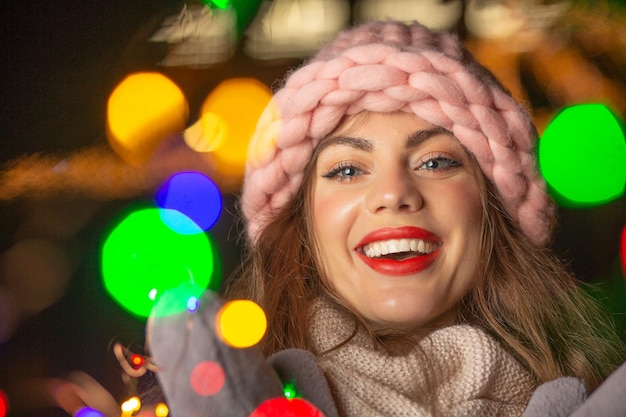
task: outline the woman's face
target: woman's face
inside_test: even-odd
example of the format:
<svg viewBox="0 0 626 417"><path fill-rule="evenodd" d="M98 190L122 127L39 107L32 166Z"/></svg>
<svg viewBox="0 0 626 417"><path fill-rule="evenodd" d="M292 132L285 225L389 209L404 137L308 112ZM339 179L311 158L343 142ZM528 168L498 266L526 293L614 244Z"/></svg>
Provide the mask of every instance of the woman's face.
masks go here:
<svg viewBox="0 0 626 417"><path fill-rule="evenodd" d="M338 296L376 328L392 328L407 331L434 329L450 324L455 320L459 301L472 287L479 254L482 209L479 188L469 155L451 133L408 113L368 113L355 124L349 120L321 142L312 182L312 222L319 253L323 279Z"/></svg>

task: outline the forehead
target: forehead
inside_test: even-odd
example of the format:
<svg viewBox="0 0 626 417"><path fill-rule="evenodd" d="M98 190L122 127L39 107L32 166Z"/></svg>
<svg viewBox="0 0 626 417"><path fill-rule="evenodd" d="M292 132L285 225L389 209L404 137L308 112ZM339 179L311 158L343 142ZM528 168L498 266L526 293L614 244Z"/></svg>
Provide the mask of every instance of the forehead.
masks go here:
<svg viewBox="0 0 626 417"><path fill-rule="evenodd" d="M328 137L358 131L365 126L371 131L373 127L380 127L380 131L385 131L390 128L401 129L411 129L428 128L433 126L413 113L401 112L391 112L387 113L363 111L353 115L347 115L337 127Z"/></svg>
<svg viewBox="0 0 626 417"><path fill-rule="evenodd" d="M395 143L399 146L406 148L414 148L432 138L438 138L439 144L444 142L464 148L451 132L439 126L432 125L412 113L398 112L388 113L363 112L348 117L332 132L320 141L316 149L316 155L320 155L324 150L338 146L347 146L369 152L384 148L383 144Z"/></svg>

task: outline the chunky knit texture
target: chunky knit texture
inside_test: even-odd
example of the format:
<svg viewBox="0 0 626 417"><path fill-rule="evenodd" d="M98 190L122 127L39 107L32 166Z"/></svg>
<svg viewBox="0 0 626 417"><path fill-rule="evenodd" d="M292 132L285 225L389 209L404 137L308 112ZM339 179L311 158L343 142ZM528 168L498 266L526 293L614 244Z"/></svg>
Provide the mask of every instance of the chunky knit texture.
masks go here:
<svg viewBox="0 0 626 417"><path fill-rule="evenodd" d="M391 356L373 348L369 336L362 331L344 345L320 356L319 363L326 375L341 417L460 416L521 416L535 387L531 375L494 340L480 329L464 325L457 325L435 331L408 354L400 356ZM328 303L320 300L313 308L312 339L317 354L330 350L349 338L354 329L354 320Z"/></svg>
<svg viewBox="0 0 626 417"><path fill-rule="evenodd" d="M344 116L366 111L379 112L403 111L415 114L429 123L446 128L475 156L482 170L495 185L507 211L525 234L535 243L545 244L549 237L554 208L545 191L545 185L538 173L533 150L537 134L528 114L462 47L451 34L433 33L417 23L408 26L397 22L371 22L340 34L335 41L323 49L308 63L290 75L281 89L275 95L261 117L249 148L242 198L242 209L247 222L248 235L254 244L259 233L281 207L291 198L302 182L304 170L317 143L336 128Z"/></svg>

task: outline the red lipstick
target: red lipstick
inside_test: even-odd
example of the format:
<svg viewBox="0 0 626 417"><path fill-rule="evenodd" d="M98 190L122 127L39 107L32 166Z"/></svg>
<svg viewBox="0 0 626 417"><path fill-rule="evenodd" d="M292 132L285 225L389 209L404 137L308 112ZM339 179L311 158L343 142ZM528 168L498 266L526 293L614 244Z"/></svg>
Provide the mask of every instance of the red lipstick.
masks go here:
<svg viewBox="0 0 626 417"><path fill-rule="evenodd" d="M442 242L440 238L427 230L410 226L395 228L382 228L366 234L355 248L357 254L364 263L377 272L387 275L405 275L414 274L423 271L431 265L440 253L439 248L429 254L421 255L401 260L383 257L379 258L371 258L366 256L362 250L362 247L370 243L378 241L394 239L419 239L438 243Z"/></svg>

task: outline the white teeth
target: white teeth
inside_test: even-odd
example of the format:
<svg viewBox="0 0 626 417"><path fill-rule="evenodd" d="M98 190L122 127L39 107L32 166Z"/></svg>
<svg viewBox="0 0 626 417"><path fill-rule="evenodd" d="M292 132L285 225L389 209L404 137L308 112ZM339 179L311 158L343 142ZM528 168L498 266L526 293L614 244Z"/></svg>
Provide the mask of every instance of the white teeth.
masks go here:
<svg viewBox="0 0 626 417"><path fill-rule="evenodd" d="M410 251L410 243L408 240L404 239L405 240L399 240L398 243L398 248L399 252L406 252Z"/></svg>
<svg viewBox="0 0 626 417"><path fill-rule="evenodd" d="M416 252L422 254L428 254L434 251L437 246L434 242L425 241L420 239L392 239L390 240L374 242L363 247L363 252L369 257L379 257L390 254L409 252Z"/></svg>

